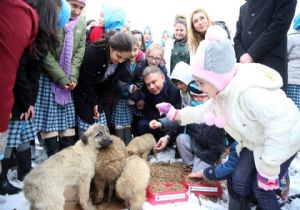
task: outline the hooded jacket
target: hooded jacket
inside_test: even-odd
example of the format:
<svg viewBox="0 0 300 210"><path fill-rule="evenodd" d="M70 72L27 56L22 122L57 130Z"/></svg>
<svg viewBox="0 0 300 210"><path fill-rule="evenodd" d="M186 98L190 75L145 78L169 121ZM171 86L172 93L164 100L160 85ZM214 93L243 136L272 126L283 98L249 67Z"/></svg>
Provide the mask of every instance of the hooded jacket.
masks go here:
<svg viewBox="0 0 300 210"><path fill-rule="evenodd" d="M180 111L180 123L183 125L193 123L199 123L203 122L204 114L213 111L217 116L222 115L227 119L224 128L232 137L238 141L237 152L239 153L244 146L253 152L257 171L271 176L275 176L279 175L280 169L280 165L296 153L300 148L300 115L299 111L291 99L287 98L285 94L280 88L282 85L282 79L276 71L264 65L255 63L249 64L237 64L236 69L236 74L227 86L215 99L211 99L201 106L192 107L188 107Z"/></svg>

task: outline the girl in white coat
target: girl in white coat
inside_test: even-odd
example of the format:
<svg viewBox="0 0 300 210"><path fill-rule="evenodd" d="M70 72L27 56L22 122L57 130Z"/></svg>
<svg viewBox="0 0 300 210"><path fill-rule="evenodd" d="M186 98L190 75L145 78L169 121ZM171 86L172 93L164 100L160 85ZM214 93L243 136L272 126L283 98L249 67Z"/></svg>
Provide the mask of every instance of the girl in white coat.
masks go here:
<svg viewBox="0 0 300 210"><path fill-rule="evenodd" d="M200 85L203 92L211 98L203 106L187 107L181 110L174 109L170 104L162 103L156 107L171 120L178 120L182 125L204 122L209 125L214 125L224 128L232 137L238 141L237 149L240 159L229 183L230 196L229 209L250 209L246 201L253 192L261 210L280 210L279 204L276 199L276 191L279 187L279 180L287 170L296 153L300 148L300 113L295 105L280 88L283 84L280 75L274 70L264 65L255 63L243 64L236 64L234 50L224 30L218 26L211 26L207 31L205 39L200 45L195 56L191 58L191 66L195 79Z"/></svg>

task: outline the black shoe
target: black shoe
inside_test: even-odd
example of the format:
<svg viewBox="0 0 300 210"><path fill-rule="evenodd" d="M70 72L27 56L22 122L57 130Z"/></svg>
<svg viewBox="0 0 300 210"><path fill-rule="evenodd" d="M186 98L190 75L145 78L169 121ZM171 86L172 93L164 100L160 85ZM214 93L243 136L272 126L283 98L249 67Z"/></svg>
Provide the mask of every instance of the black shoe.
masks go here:
<svg viewBox="0 0 300 210"><path fill-rule="evenodd" d="M19 193L22 189L18 188L14 186L6 179L7 180L1 180L0 183L0 194L3 195L7 195L5 194L12 195Z"/></svg>

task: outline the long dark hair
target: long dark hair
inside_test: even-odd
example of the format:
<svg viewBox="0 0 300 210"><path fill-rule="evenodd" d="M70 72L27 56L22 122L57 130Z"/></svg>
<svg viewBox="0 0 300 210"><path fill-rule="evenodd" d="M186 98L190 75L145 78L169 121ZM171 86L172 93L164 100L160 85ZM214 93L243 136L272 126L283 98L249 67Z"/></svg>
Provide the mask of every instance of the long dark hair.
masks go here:
<svg viewBox="0 0 300 210"><path fill-rule="evenodd" d="M58 12L62 4L61 5L61 0L26 0L27 3L37 10L39 18L39 25L38 34L33 44L32 55L36 58L41 58L46 56L48 52L49 51L53 50L59 47L59 42L57 34L58 33L57 22L58 16Z"/></svg>
<svg viewBox="0 0 300 210"><path fill-rule="evenodd" d="M128 52L132 51L132 41L131 36L126 33L121 31L110 30L104 34L101 39L93 44L92 45L100 47L105 47L108 51L109 47L109 46L115 50L123 52L125 51Z"/></svg>
<svg viewBox="0 0 300 210"><path fill-rule="evenodd" d="M140 49L144 52L146 52L146 48L144 38L144 36L142 32L138 30L133 30L131 31L132 35L139 34L140 34L142 39L141 48Z"/></svg>

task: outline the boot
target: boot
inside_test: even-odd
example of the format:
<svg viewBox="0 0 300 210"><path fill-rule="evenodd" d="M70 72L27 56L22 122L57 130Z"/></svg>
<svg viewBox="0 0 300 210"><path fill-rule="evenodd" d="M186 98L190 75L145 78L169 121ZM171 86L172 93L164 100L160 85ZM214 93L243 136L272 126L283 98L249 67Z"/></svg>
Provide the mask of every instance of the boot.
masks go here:
<svg viewBox="0 0 300 210"><path fill-rule="evenodd" d="M233 198L233 196L229 196L229 201L228 210L250 210L252 206L252 202L245 199L241 199Z"/></svg>
<svg viewBox="0 0 300 210"><path fill-rule="evenodd" d="M59 151L59 143L57 141L57 136L53 137L52 137L44 139L44 143L47 151L47 154L48 158L54 154Z"/></svg>
<svg viewBox="0 0 300 210"><path fill-rule="evenodd" d="M0 176L0 195L7 195L5 194L13 195L18 193L22 190L21 189L16 187L11 184L7 178L7 176L9 168L9 159L6 159L6 158L2 160L2 172Z"/></svg>
<svg viewBox="0 0 300 210"><path fill-rule="evenodd" d="M68 136L64 137L60 137L60 142L59 140L60 148L61 150L70 146L73 146L77 140L76 136Z"/></svg>
<svg viewBox="0 0 300 210"><path fill-rule="evenodd" d="M128 145L132 138L131 127L125 127L124 130L124 142L126 146Z"/></svg>
<svg viewBox="0 0 300 210"><path fill-rule="evenodd" d="M23 181L24 177L30 172L32 168L31 163L31 150L29 147L29 149L19 152L17 152L17 176L18 180Z"/></svg>
<svg viewBox="0 0 300 210"><path fill-rule="evenodd" d="M123 128L115 128L115 130L116 136L117 136L122 139L125 144L125 129Z"/></svg>

